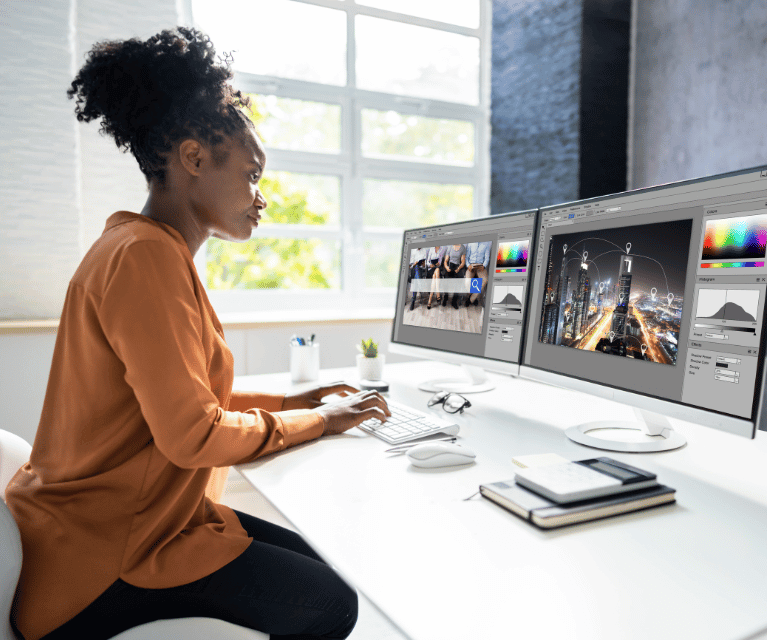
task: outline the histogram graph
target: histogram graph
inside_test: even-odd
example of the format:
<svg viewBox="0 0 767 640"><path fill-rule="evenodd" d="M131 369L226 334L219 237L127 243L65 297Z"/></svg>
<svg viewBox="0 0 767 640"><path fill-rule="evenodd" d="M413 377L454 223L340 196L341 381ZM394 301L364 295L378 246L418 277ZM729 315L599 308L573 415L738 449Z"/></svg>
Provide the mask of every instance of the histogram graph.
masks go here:
<svg viewBox="0 0 767 640"><path fill-rule="evenodd" d="M696 318L700 319L723 320L749 322L757 322L760 291L748 289L719 289L707 288L699 290L696 311Z"/></svg>

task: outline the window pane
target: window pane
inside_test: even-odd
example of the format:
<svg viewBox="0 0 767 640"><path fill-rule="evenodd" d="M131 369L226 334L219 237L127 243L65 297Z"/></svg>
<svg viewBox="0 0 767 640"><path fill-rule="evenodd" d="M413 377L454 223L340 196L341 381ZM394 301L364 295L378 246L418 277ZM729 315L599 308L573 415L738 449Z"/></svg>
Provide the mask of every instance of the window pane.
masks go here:
<svg viewBox="0 0 767 640"><path fill-rule="evenodd" d="M365 286L369 288L396 287L397 283L398 270L400 265L400 255L401 241L395 241L377 240L375 241L365 241L364 245L365 265Z"/></svg>
<svg viewBox="0 0 767 640"><path fill-rule="evenodd" d="M480 9L478 0L454 0L450 1L440 0L357 0L358 4L397 12L472 28L477 28L479 24Z"/></svg>
<svg viewBox="0 0 767 640"><path fill-rule="evenodd" d="M433 118L367 109L362 109L362 154L368 157L382 157L403 160L470 166L474 161L474 128L473 123L465 121Z"/></svg>
<svg viewBox="0 0 767 640"><path fill-rule="evenodd" d="M457 185L369 179L364 181L363 194L363 221L366 226L409 228L466 220L472 218L473 200L473 187L469 185Z"/></svg>
<svg viewBox="0 0 767 640"><path fill-rule="evenodd" d="M218 53L233 52L233 69L240 71L338 85L346 85L346 12L288 0L192 0L192 8L195 24L211 37Z"/></svg>
<svg viewBox="0 0 767 640"><path fill-rule="evenodd" d="M268 147L283 149L315 152L336 153L340 152L340 125L341 109L339 105L286 98L270 95L266 96L249 94L253 101L251 108L254 112L251 117L264 144Z"/></svg>
<svg viewBox="0 0 767 640"><path fill-rule="evenodd" d="M363 89L471 104L479 104L479 39L452 33L365 16L356 16L357 85Z"/></svg>
<svg viewBox="0 0 767 640"><path fill-rule="evenodd" d="M285 224L336 225L340 224L340 177L267 170L258 185L267 202L267 208L262 214L261 229L270 223Z"/></svg>
<svg viewBox="0 0 767 640"><path fill-rule="evenodd" d="M207 241L207 287L212 290L245 290L250 289L273 290L340 289L340 242L332 240L257 237L245 243L236 243L213 239Z"/></svg>

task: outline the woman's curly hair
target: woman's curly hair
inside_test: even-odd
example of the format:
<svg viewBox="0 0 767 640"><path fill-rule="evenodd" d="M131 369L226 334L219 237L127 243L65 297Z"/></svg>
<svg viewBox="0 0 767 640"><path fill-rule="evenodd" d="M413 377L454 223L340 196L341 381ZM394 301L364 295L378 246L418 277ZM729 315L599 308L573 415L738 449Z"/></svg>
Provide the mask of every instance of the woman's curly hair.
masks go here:
<svg viewBox="0 0 767 640"><path fill-rule="evenodd" d="M67 91L68 98L78 97L75 111L78 121L87 122L102 117L100 133L111 135L121 151L131 150L149 184L154 177L161 186L165 184L167 155L175 141L191 136L211 145L215 163L225 162L228 153L217 152L216 146L235 133L244 133L246 127L254 125L239 107L250 107L250 98L235 90L228 82L232 77L230 56L216 64L214 47L208 36L198 30L179 26L172 30L166 30L146 40L104 41L96 43L87 55L86 61Z"/></svg>

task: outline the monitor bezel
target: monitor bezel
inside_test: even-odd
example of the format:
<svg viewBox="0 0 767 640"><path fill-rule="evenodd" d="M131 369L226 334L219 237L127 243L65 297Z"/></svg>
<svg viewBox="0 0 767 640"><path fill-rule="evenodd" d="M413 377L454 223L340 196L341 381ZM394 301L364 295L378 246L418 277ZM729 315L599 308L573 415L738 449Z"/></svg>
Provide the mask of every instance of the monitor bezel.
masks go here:
<svg viewBox="0 0 767 640"><path fill-rule="evenodd" d="M582 391L600 397L604 397L680 419L720 429L754 439L757 428L767 431L767 418L764 414L765 402L765 379L764 370L767 359L765 348L767 341L767 322L763 321L759 350L760 365L757 370L750 418L744 418L716 410L699 408L678 400L672 400L635 391L629 391L609 383L595 382L567 374L559 373L526 362L527 346L526 342L520 359L520 377ZM550 205L540 208L536 220L536 247L540 241L541 225L544 213L551 210L642 194L756 172L767 172L767 164L751 168L646 187L618 193ZM528 288L528 312L525 335L534 330L533 324L537 315L530 307L533 291L537 285L534 273Z"/></svg>
<svg viewBox="0 0 767 640"><path fill-rule="evenodd" d="M398 321L400 293L402 279L399 275L395 300L395 313L392 324L390 341L388 351L399 354L460 365L464 364L479 367L485 370L518 376L523 355L527 326L527 311L530 300L530 292L532 288L533 274L528 267L528 280L525 293L525 303L521 327L520 350L518 362L512 363L508 361L467 354L430 347L423 347L395 340L395 333ZM416 232L467 224L473 222L532 214L533 218L533 234L531 238L527 265L532 265L535 258L539 209L524 209L450 223L437 224L424 227L416 227L403 230L400 256L401 260L407 234Z"/></svg>

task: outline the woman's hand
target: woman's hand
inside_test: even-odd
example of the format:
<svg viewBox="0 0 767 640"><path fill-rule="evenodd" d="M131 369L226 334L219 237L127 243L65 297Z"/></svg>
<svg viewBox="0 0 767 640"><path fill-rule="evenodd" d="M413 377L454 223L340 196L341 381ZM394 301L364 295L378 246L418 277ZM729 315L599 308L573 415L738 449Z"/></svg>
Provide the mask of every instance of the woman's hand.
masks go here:
<svg viewBox="0 0 767 640"><path fill-rule="evenodd" d="M316 410L325 419L325 430L323 435L334 435L342 433L370 418L376 418L383 422L392 414L380 393L372 391L363 391L347 396L336 402L325 404Z"/></svg>
<svg viewBox="0 0 767 640"><path fill-rule="evenodd" d="M358 393L359 390L344 383L330 383L299 392L285 394L282 410L309 409L314 409L323 405L322 398L332 394L351 394Z"/></svg>

